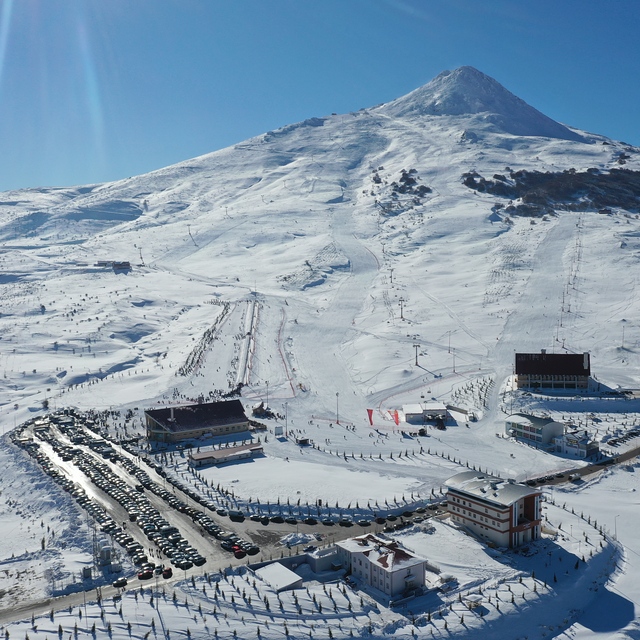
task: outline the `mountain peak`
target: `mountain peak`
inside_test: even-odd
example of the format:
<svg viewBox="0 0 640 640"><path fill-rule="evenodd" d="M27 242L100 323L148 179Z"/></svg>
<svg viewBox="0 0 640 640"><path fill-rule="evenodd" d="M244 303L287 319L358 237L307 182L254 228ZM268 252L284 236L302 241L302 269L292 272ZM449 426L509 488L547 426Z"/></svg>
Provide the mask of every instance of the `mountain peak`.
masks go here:
<svg viewBox="0 0 640 640"><path fill-rule="evenodd" d="M475 116L499 132L523 136L537 136L575 140L583 140L580 136L563 125L549 118L504 88L500 83L471 66L464 66L451 71L443 71L427 84L400 98L380 107L383 112L394 117L417 116Z"/></svg>

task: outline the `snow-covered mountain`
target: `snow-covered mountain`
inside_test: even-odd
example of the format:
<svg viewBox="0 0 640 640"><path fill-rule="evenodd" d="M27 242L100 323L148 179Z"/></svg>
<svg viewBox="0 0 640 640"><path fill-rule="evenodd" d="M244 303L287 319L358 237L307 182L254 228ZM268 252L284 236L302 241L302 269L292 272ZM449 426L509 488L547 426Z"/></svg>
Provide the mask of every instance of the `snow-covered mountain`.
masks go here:
<svg viewBox="0 0 640 640"><path fill-rule="evenodd" d="M324 503L374 500L430 491L456 470L456 457L519 479L567 468L567 460L500 439L505 412L515 409L542 411L578 422L585 411L603 412L602 402L552 402L510 393L504 384L512 372L514 351L590 351L593 372L603 385L637 387L640 383L637 267L640 254L640 153L636 147L554 122L475 69L463 66L392 102L352 113L310 118L222 150L146 174L111 183L77 187L28 189L0 194L0 420L5 431L50 407L76 406L82 409L131 409L133 420L112 426L120 436L139 430L143 407L213 396L241 385L246 406L263 399L286 418L289 428L344 452L344 457L320 449L303 452L291 441L270 440L259 475L248 466L219 472L220 483L232 482L237 499L315 500L321 490ZM468 409L481 419L471 428L451 429L428 443L455 456L426 462L376 456L412 448L394 430L393 412L404 404L432 397ZM598 437L607 437L640 419L640 408L632 399ZM376 431L370 430L366 409L373 409ZM289 477L277 462L287 457ZM615 416L619 409L609 402L605 410ZM346 450L363 454L348 459Z"/></svg>
<svg viewBox="0 0 640 640"><path fill-rule="evenodd" d="M544 115L507 90L495 80L472 67L465 66L452 71L444 71L430 82L407 95L382 106L379 111L393 117L441 116L460 116L485 129L517 136L533 136L578 141L585 141L580 134ZM429 118L424 125L428 126Z"/></svg>
<svg viewBox="0 0 640 640"><path fill-rule="evenodd" d="M411 378L409 341L427 345L432 373L452 368L449 336L458 353L458 366L510 370L513 349L562 346L576 350L594 350L602 373L617 369L622 359L610 340L611 323L629 323L629 269L635 265L638 149L558 124L517 98L494 80L470 67L461 67L388 104L347 114L313 118L273 131L228 148L143 175L107 184L7 192L0 202L2 310L2 404L11 416L14 405L34 405L34 394L68 393L70 383L101 379L113 372L148 373L153 384L127 392L125 401L151 401L176 388L175 372L211 323L210 303L258 299L274 327L261 347L279 345L284 363L276 373L258 357L244 381L259 387L267 379L284 393L288 372L296 368L296 385L322 392L330 386L353 389L360 407L398 384L398 372ZM590 287L580 290L579 310L569 328L561 299L572 295L578 264ZM226 361L201 391L224 389L243 376L228 373ZM604 295L616 312L601 336L597 330ZM116 273L96 264L102 261L130 261L134 268ZM532 303L543 293L548 301L548 314ZM319 368L316 335L328 356ZM635 383L636 375L625 366L624 383ZM524 332L518 314L537 331ZM627 326L629 342L635 335L634 326Z"/></svg>
<svg viewBox="0 0 640 640"><path fill-rule="evenodd" d="M491 362L514 318L514 305L530 306L532 281L549 279L538 256L545 244L553 243L555 299L545 330L529 340L531 348L552 347L559 338L558 301L576 262L577 229L597 229L592 238L608 245L581 253L581 259L607 265L635 262L635 213L632 187L630 212L614 205L612 216L598 216L578 184L575 198L547 193L532 220L517 216L534 200L529 191L517 191L524 177L543 171L563 182L563 175L613 175L609 170L638 169L640 154L627 145L565 127L544 116L479 71L466 66L440 75L423 87L391 103L353 113L308 119L223 150L119 182L71 188L21 190L4 194L0 206L3 304L2 401L5 407L32 402L31 394L68 391L68 383L99 378L128 367L135 372L171 352L176 369L208 325L211 314L196 310L210 299L237 302L255 293L275 318L286 312L281 338L301 344L324 321L331 323L326 370L339 369L340 385L365 398L388 387L382 371L398 372L391 353L405 355L406 328L434 347L432 371L452 366L449 348L442 354L443 336L452 336L461 362ZM304 368L297 368L300 384L322 390L336 373L314 383L312 348ZM593 350L587 329L569 335L565 319L563 335L567 348ZM168 371L165 380L128 397L150 401L174 386ZM272 374L254 362L251 383L266 379L286 385L284 370ZM580 308L599 303L600 285L612 295L607 278L586 292ZM114 273L94 264L128 259L134 266L130 273ZM227 388L226 370L208 388ZM573 322L591 327L593 318L578 316ZM400 322L399 298L404 297L406 322ZM293 347L288 365L305 356ZM515 337L508 350L525 346ZM594 341L610 351L605 338ZM182 315L203 317L183 322ZM540 184L532 187L540 202ZM621 300L630 298L620 285ZM593 279L602 269L583 275ZM626 267L614 279L625 279ZM31 366L36 353L39 367Z"/></svg>

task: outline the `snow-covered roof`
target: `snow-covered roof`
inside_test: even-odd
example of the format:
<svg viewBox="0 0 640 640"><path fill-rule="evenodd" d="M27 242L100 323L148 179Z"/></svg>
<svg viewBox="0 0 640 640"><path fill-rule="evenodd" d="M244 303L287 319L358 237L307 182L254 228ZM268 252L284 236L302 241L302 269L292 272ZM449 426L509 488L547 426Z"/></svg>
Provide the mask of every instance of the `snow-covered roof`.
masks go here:
<svg viewBox="0 0 640 640"><path fill-rule="evenodd" d="M361 553L368 558L370 562L382 568L386 571L390 572L424 563L425 559L416 556L402 547L396 542L383 539L371 534L360 536L337 542L336 545L352 553Z"/></svg>
<svg viewBox="0 0 640 640"><path fill-rule="evenodd" d="M263 448L261 444L252 443L233 447L224 447L219 449L198 451L189 453L192 460L201 462L209 460L219 462L236 457L244 453L253 453L262 452Z"/></svg>
<svg viewBox="0 0 640 640"><path fill-rule="evenodd" d="M429 412L441 412L443 413L447 411L447 408L445 404L437 402L427 402L422 404L422 410Z"/></svg>
<svg viewBox="0 0 640 640"><path fill-rule="evenodd" d="M504 506L508 506L527 496L540 493L535 489L522 484L507 482L499 478L476 471L465 471L446 480L445 485L451 489L472 495L485 501L492 502Z"/></svg>
<svg viewBox="0 0 640 640"><path fill-rule="evenodd" d="M585 431L572 431L574 432L565 433L562 435L555 438L557 440L564 440L567 442L574 442L585 445L594 442L594 439Z"/></svg>
<svg viewBox="0 0 640 640"><path fill-rule="evenodd" d="M287 568L279 562L274 562L256 570L255 573L263 580L267 583L277 592L288 589L296 588L296 586L301 586L303 580L302 577Z"/></svg>
<svg viewBox="0 0 640 640"><path fill-rule="evenodd" d="M403 412L405 415L410 414L418 414L422 415L423 409L422 405L418 403L403 405Z"/></svg>
<svg viewBox="0 0 640 640"><path fill-rule="evenodd" d="M553 419L549 417L540 417L528 414L517 413L511 415L506 418L506 422L518 424L522 425L543 426L553 421Z"/></svg>

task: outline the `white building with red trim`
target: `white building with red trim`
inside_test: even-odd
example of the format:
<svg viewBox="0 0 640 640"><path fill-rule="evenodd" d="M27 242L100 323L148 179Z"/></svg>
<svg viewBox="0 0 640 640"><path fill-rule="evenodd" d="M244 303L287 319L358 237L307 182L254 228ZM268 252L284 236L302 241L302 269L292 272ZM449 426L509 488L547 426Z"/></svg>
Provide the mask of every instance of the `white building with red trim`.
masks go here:
<svg viewBox="0 0 640 640"><path fill-rule="evenodd" d="M367 534L362 536L336 542L335 546L341 563L350 572L352 577L382 592L390 597L401 596L425 585L425 572L427 568L427 560L416 556L396 542L379 537L373 534Z"/></svg>
<svg viewBox="0 0 640 640"><path fill-rule="evenodd" d="M456 475L446 481L447 491L448 510L454 523L469 530L477 536L502 547L516 547L540 538L541 526L541 492L526 485L505 481L499 478L475 471L467 471Z"/></svg>

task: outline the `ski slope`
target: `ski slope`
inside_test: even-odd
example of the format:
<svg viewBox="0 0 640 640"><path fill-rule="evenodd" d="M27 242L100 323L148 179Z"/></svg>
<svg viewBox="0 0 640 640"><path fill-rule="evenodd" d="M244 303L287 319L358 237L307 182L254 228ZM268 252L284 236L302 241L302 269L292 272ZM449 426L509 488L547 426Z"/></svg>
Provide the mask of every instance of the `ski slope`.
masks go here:
<svg viewBox="0 0 640 640"><path fill-rule="evenodd" d="M246 411L264 400L280 417L269 422L264 461L212 470L214 481L233 488L238 499L340 502L426 498L466 463L521 481L581 464L501 438L507 412L534 410L579 421L585 410L603 417L600 440L638 424L639 400L556 400L509 393L515 351L591 352L593 373L603 388L640 387L637 260L639 255L640 220L636 211L617 209L604 216L588 208L535 218L508 215L495 207L500 198L464 187L461 174L474 170L487 177L510 170L555 171L615 168L624 152L628 170L640 170L640 153L626 144L555 123L473 70L464 67L390 104L352 113L315 118L255 137L241 144L147 174L112 183L62 189L39 188L4 194L0 207L0 422L3 434L48 407L132 411L135 417L125 426L115 417L111 429L120 434L141 433L144 408L216 397L241 384ZM391 417L402 405L432 399L460 406L481 418L467 427L463 414L443 432L432 430L424 437L402 435ZM631 545L638 518L632 505L621 504L618 525L622 545ZM587 509L598 519L606 495L595 486L583 490ZM409 171L429 192L402 194L392 187ZM7 478L17 478L21 463L5 449ZM621 582L624 598L635 604L640 594L629 580ZM294 435L310 436L318 448L305 450L295 444ZM130 260L131 270L114 270L97 262ZM278 439L271 432L285 417L290 438ZM0 556L8 563L15 548L3 541ZM49 517L59 519L67 507L61 499ZM44 577L32 593L47 593ZM573 634L569 622L556 628ZM366 409L375 410L372 429Z"/></svg>

